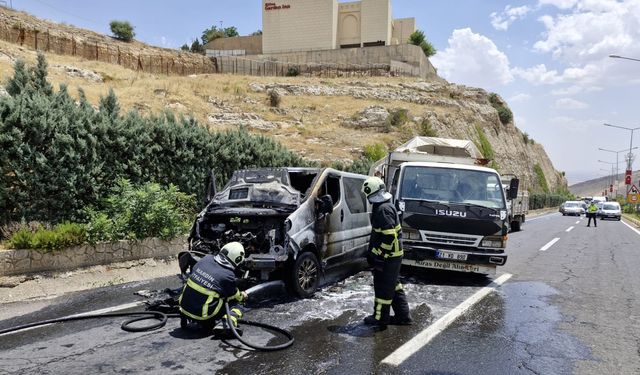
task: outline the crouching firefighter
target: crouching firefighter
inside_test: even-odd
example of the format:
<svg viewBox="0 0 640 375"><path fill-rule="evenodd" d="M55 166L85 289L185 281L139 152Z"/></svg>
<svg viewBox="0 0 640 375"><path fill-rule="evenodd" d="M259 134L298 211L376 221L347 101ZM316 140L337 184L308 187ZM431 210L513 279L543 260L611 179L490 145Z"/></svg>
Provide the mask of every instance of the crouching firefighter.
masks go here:
<svg viewBox="0 0 640 375"><path fill-rule="evenodd" d="M245 253L244 248L239 242L230 242L221 248L217 255L206 255L194 265L180 296L178 300L181 318L181 328L187 328L190 321L198 322L200 327L210 332L213 330L222 335L228 336L230 332L227 323L227 317L225 309L225 302L229 303L231 319L235 327L242 316L242 312L237 303L247 300L247 294L237 289L235 271L244 260Z"/></svg>
<svg viewBox="0 0 640 375"><path fill-rule="evenodd" d="M364 324L371 325L386 326L387 324L410 325L412 321L406 296L402 285L398 280L403 254L400 241L401 227L396 209L391 202L391 194L387 192L384 182L379 177L369 177L363 184L362 191L372 205L371 221L372 229L367 257L369 263L373 268L373 275L375 296L374 305L374 313L364 319ZM394 312L394 316L390 316L391 307Z"/></svg>

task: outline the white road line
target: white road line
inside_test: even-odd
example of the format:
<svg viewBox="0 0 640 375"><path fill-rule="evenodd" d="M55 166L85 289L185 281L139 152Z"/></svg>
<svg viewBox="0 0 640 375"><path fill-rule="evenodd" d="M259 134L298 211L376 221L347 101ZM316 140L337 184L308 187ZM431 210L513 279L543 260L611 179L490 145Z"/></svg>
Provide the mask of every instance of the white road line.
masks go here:
<svg viewBox="0 0 640 375"><path fill-rule="evenodd" d="M111 307L98 310L81 313L67 316L62 318L73 317L79 317L89 315L106 313L119 311L128 309L136 307L144 304L144 302L132 302L134 303L129 303ZM11 333L22 332L40 328L43 327L49 326L56 323L49 323L51 324L46 324L38 326L23 329L11 332Z"/></svg>
<svg viewBox="0 0 640 375"><path fill-rule="evenodd" d="M540 247L540 251L545 251L547 250L557 242L560 238L554 238L554 239L550 241L545 245L541 248Z"/></svg>
<svg viewBox="0 0 640 375"><path fill-rule="evenodd" d="M573 228L574 230L574 226L569 227L566 231L566 232L570 232Z"/></svg>
<svg viewBox="0 0 640 375"><path fill-rule="evenodd" d="M534 217L529 219L529 218L526 219L527 223L528 221L532 221L543 218L557 214L558 213L551 213L549 214L545 214L540 216Z"/></svg>
<svg viewBox="0 0 640 375"><path fill-rule="evenodd" d="M630 225L624 221L621 221L621 222L635 232L639 235L640 235L640 231Z"/></svg>
<svg viewBox="0 0 640 375"><path fill-rule="evenodd" d="M579 224L580 222L580 220L576 221L576 224Z"/></svg>
<svg viewBox="0 0 640 375"><path fill-rule="evenodd" d="M509 279L513 275L509 274L504 274L487 286L479 290L466 300L450 311L410 340L401 346L388 356L381 361L381 364L385 364L390 366L397 367L435 338L438 334L442 332L467 310Z"/></svg>

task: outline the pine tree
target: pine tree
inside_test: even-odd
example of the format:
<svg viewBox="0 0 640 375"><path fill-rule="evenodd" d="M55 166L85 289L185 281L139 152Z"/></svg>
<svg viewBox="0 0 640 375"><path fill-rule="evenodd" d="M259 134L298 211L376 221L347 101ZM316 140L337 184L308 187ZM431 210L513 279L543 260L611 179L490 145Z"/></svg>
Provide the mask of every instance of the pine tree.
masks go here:
<svg viewBox="0 0 640 375"><path fill-rule="evenodd" d="M29 74L28 70L25 63L23 59L17 59L14 65L14 74L7 82L5 87L7 92L12 96L17 96L22 93L30 81Z"/></svg>

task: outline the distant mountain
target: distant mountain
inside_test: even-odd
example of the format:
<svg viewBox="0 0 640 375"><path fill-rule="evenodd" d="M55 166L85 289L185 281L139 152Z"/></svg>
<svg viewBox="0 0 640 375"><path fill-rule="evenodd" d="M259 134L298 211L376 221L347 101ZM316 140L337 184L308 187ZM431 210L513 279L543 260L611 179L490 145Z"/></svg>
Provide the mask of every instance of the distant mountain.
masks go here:
<svg viewBox="0 0 640 375"><path fill-rule="evenodd" d="M569 186L569 189L571 193L577 196L587 196L602 195L605 189L609 195L609 185L612 184L611 175L582 182ZM624 184L624 174L617 175L618 185L618 194L625 196L627 187ZM640 187L640 170L633 172L632 181L635 185ZM614 193L616 187L614 182Z"/></svg>

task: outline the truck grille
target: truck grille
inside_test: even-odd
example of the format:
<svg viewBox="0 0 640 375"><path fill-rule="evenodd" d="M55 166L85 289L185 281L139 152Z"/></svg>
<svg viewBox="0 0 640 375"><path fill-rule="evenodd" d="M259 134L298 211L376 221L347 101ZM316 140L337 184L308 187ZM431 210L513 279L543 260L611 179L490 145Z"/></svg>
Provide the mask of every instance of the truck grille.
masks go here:
<svg viewBox="0 0 640 375"><path fill-rule="evenodd" d="M456 233L430 232L432 231L420 231L424 242L445 245L454 245L472 247L477 247L482 239L482 236L467 235L463 235Z"/></svg>

